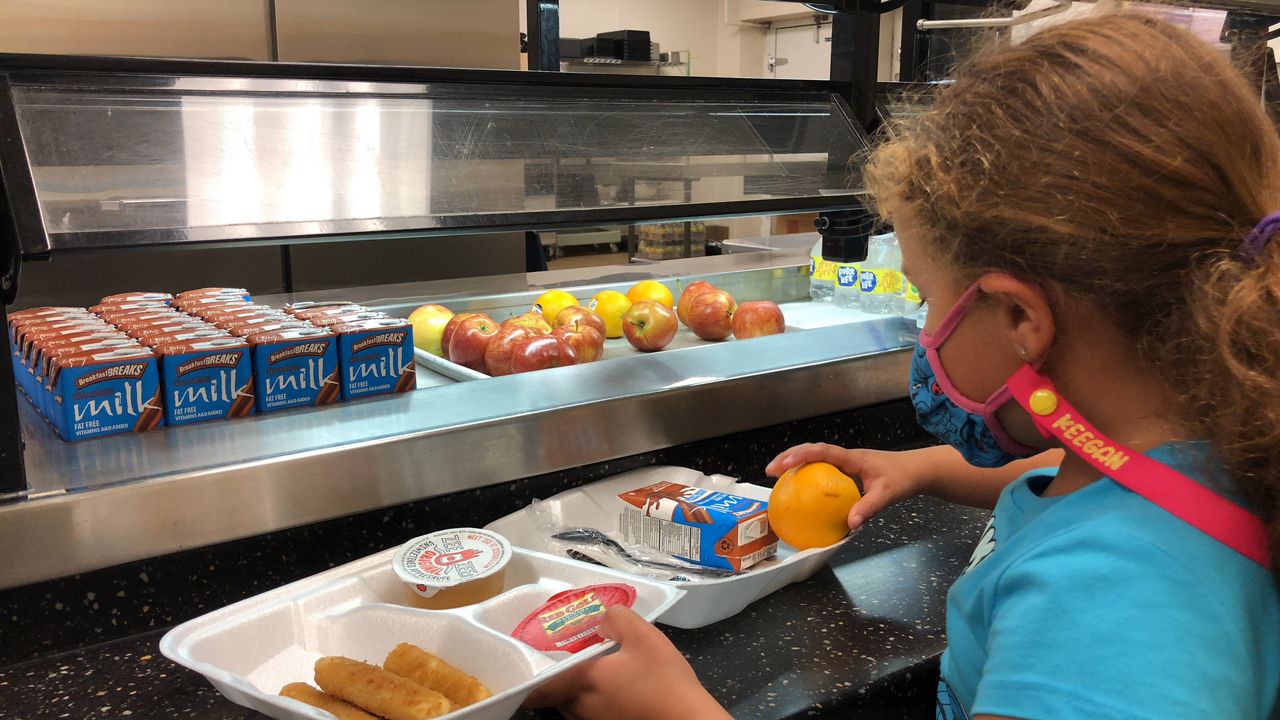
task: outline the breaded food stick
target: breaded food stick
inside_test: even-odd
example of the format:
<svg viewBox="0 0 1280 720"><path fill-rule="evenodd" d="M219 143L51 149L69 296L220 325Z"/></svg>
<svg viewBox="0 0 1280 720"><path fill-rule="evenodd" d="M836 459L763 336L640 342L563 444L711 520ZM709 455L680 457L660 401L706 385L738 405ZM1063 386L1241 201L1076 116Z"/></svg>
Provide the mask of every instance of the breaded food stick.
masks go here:
<svg viewBox="0 0 1280 720"><path fill-rule="evenodd" d="M486 699L492 695L489 689L474 677L449 664L438 657L411 644L401 643L390 652L383 664L385 670L430 688L445 696L457 707L464 707Z"/></svg>
<svg viewBox="0 0 1280 720"><path fill-rule="evenodd" d="M304 682L295 682L285 686L280 690L279 695L296 700L331 713L339 720L378 720L375 716L369 714L357 707L335 697L329 695Z"/></svg>
<svg viewBox="0 0 1280 720"><path fill-rule="evenodd" d="M315 680L317 685L327 693L359 706L368 712L392 720L428 720L452 711L452 704L441 694L370 664L343 657L321 657L315 664Z"/></svg>

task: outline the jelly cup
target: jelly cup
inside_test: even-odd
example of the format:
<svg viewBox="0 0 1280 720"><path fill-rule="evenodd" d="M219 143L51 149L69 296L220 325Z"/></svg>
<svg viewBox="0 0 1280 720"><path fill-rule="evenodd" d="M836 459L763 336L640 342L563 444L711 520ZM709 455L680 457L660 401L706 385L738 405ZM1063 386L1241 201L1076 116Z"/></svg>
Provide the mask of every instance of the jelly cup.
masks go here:
<svg viewBox="0 0 1280 720"><path fill-rule="evenodd" d="M406 602L409 606L426 609L446 609L473 605L498 595L504 588L506 566L512 555L511 545L504 537L490 531L473 528L457 528L432 533L410 540L398 549L392 559L393 570L407 586Z"/></svg>

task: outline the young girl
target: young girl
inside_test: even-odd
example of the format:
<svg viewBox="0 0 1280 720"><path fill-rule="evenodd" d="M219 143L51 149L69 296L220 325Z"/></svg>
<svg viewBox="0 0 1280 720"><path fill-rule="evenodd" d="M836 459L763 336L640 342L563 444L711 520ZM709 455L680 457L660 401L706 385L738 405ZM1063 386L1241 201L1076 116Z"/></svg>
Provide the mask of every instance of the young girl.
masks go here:
<svg viewBox="0 0 1280 720"><path fill-rule="evenodd" d="M1275 710L1280 681L1280 605L1270 559L1280 557L1276 519L1280 488L1280 236L1280 141L1254 93L1221 54L1183 31L1140 15L1115 15L1065 23L987 52L967 66L924 116L876 151L866 169L867 185L901 240L904 270L930 304L927 323L913 363L910 389L921 423L949 445L902 454L809 445L787 450L766 468L774 476L799 463L826 460L861 478L866 492L849 517L854 529L888 504L919 493L995 509L983 541L950 593L939 699L939 718L1269 718ZM726 718L664 635L631 613L611 611L604 628L622 650L545 689L534 699L582 718Z"/></svg>

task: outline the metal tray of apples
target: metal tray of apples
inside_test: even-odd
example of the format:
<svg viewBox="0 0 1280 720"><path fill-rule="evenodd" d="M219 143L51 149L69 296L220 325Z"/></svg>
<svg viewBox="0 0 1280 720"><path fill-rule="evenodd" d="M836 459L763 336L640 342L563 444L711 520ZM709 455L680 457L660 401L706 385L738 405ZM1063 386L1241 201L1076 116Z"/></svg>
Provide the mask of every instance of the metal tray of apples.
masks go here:
<svg viewBox="0 0 1280 720"><path fill-rule="evenodd" d="M450 361L419 348L414 349L417 364L452 380L462 382L489 378L493 376L483 360L471 362L466 365ZM644 339L638 337L634 343L627 337L604 339L603 345L594 350L599 355L588 362L604 361L646 353L641 348L645 345ZM668 352L690 349L716 343L701 339L691 330L673 318L677 328L670 342L652 351ZM779 306L784 317L789 317L788 312L803 312L812 303L787 303ZM541 365L537 369L573 364L545 356L539 360L534 360L532 364ZM799 329L787 323L782 331L789 332ZM767 323L771 321L769 317L762 316L760 322ZM583 353L580 347L575 346L580 360ZM731 334L725 341L735 341ZM514 348L510 348L506 354L508 358ZM499 371L494 374L509 374ZM500 323L504 321L493 318Z"/></svg>

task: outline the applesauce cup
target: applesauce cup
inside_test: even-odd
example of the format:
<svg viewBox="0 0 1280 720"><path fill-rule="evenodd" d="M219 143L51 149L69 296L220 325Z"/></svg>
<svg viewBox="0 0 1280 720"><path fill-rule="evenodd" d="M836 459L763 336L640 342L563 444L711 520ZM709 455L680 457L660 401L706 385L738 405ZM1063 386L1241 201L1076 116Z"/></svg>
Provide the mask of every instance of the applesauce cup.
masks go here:
<svg viewBox="0 0 1280 720"><path fill-rule="evenodd" d="M473 528L457 528L431 533L411 540L401 546L393 556L392 565L397 575L406 585L406 605L424 609L448 609L475 604L496 596L504 589L505 568L512 555L511 545L504 537L490 531Z"/></svg>

